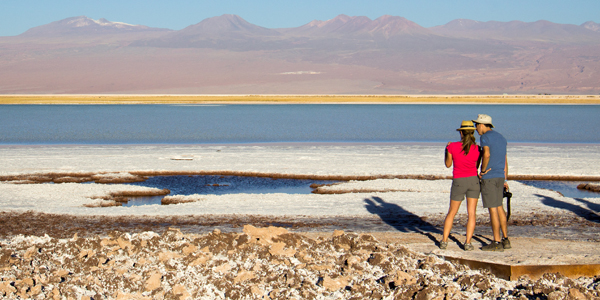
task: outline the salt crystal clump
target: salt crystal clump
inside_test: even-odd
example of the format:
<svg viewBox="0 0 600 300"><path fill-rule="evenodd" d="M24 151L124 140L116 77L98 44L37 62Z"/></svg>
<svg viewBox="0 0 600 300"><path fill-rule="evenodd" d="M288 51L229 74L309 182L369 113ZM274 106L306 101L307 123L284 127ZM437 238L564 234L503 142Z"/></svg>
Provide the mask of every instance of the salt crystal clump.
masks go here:
<svg viewBox="0 0 600 300"><path fill-rule="evenodd" d="M161 204L166 205L172 204L189 203L205 200L205 198L201 196L203 195L193 194L195 195L180 195L166 196L161 200Z"/></svg>
<svg viewBox="0 0 600 300"><path fill-rule="evenodd" d="M114 183L135 182L143 181L147 178L140 176L134 175L127 172L116 172L114 173L106 173L96 174L90 177L94 180L99 183Z"/></svg>
<svg viewBox="0 0 600 300"><path fill-rule="evenodd" d="M0 296L9 299L23 298L32 299L96 299L106 295L112 299L252 299L264 296L277 299L532 299L541 294L550 295L554 298L595 299L599 297L597 280L590 278L572 279L552 274L538 280L523 278L513 281L502 280L492 275L453 264L434 255L411 251L402 245L379 242L372 235L338 232L316 240L276 227L262 228L246 225L243 233L221 232L217 230L205 235L184 234L176 228L170 228L163 234L148 232L133 234L110 232L108 237L77 237L52 241L46 236L41 238L17 236L2 246L0 253ZM34 244L39 241L51 241L43 244Z"/></svg>
<svg viewBox="0 0 600 300"><path fill-rule="evenodd" d="M288 233L287 229L279 227L275 227L271 226L267 228L257 228L251 225L244 225L243 232L249 235L253 239L262 244L269 244L273 243L272 239L282 234Z"/></svg>

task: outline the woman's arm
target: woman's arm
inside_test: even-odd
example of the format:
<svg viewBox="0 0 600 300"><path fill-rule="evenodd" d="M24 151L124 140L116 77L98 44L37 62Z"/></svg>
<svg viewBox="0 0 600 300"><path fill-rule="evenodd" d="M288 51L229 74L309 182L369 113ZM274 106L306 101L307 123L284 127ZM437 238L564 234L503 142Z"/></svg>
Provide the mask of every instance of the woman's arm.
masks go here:
<svg viewBox="0 0 600 300"><path fill-rule="evenodd" d="M477 146L479 152L479 156L477 160L476 166L477 170L480 166L482 159L483 155L483 151L481 147Z"/></svg>
<svg viewBox="0 0 600 300"><path fill-rule="evenodd" d="M449 141L445 149L445 164L447 168L450 168L452 165L452 153L451 155L448 151L448 146L452 143L450 142Z"/></svg>

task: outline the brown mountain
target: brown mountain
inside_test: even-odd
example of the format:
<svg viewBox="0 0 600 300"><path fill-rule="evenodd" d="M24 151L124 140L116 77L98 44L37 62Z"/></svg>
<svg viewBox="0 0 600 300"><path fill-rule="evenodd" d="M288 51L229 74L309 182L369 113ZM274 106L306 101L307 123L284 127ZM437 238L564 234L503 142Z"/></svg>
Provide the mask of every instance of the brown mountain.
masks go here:
<svg viewBox="0 0 600 300"><path fill-rule="evenodd" d="M364 17L339 16L327 21L314 21L296 28L270 29L252 24L235 15L223 15L205 20L177 31L79 17L66 19L34 28L19 36L0 38L0 93L105 93L218 94L373 94L554 93L594 94L600 92L600 33L594 30L596 23L585 23L580 26L547 22L480 22L469 20L456 20L442 26L425 28L402 17L383 16L375 20Z"/></svg>
<svg viewBox="0 0 600 300"><path fill-rule="evenodd" d="M596 43L600 42L600 33L585 27L569 24L558 24L542 20L534 22L524 22L520 21L502 22L493 21L485 22L480 22L471 20L459 19L450 22L444 25L430 28L433 32L447 36L477 39L490 39L514 41L536 41L562 43L571 43L575 42L584 43Z"/></svg>
<svg viewBox="0 0 600 300"><path fill-rule="evenodd" d="M236 15L227 14L218 17L214 17L206 19L194 25L189 26L173 34L175 35L184 36L214 37L225 38L239 38L253 36L278 36L281 34L274 30L258 26L250 23Z"/></svg>
<svg viewBox="0 0 600 300"><path fill-rule="evenodd" d="M600 24L590 21L584 23L580 26L585 28L596 32L600 32Z"/></svg>
<svg viewBox="0 0 600 300"><path fill-rule="evenodd" d="M145 39L132 42L130 46L143 47L191 48L207 48L224 49L240 51L245 51L261 49L267 49L272 47L270 41L279 39L282 34L275 30L262 27L250 23L236 15L224 15L216 17L212 17L178 31L171 32L154 39Z"/></svg>
<svg viewBox="0 0 600 300"><path fill-rule="evenodd" d="M29 29L29 30L20 35L24 37L57 37L69 35L86 36L102 34L106 35L135 32L162 31L170 31L169 29L153 28L141 25L133 25L120 22L111 22L103 18L96 20L83 16L79 16L65 19Z"/></svg>
<svg viewBox="0 0 600 300"><path fill-rule="evenodd" d="M305 25L282 31L284 32L296 35L313 36L363 36L382 37L387 38L398 35L430 34L431 32L425 28L413 22L401 17L385 15L375 20L372 20L364 16L352 17L345 15L340 15L330 20L324 21L313 21Z"/></svg>

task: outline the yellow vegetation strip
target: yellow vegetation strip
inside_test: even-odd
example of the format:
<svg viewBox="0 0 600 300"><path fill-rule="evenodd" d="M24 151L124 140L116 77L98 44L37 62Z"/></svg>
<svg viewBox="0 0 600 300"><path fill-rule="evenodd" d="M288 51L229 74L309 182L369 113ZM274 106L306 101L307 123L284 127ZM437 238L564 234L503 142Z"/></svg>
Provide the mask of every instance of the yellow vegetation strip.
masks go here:
<svg viewBox="0 0 600 300"><path fill-rule="evenodd" d="M221 95L208 96L204 95L0 95L0 104L311 104L334 103L382 103L387 104L420 103L425 104L432 103L442 103L457 104L462 103L493 104L600 104L600 95L594 95L455 95Z"/></svg>

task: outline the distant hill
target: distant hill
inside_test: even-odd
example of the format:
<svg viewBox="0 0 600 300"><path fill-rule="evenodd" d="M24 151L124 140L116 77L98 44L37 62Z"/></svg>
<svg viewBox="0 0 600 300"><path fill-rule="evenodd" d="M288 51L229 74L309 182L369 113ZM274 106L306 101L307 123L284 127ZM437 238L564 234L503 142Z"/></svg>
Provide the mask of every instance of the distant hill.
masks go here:
<svg viewBox="0 0 600 300"><path fill-rule="evenodd" d="M548 21L526 22L483 22L461 19L439 26L426 28L402 17L385 15L372 21L369 17L340 15L330 20L315 20L299 27L270 29L252 24L237 15L224 15L206 19L180 30L173 30L92 19L83 16L65 19L33 28L18 36L0 38L0 93L77 93L244 94L426 94L520 93L600 94L600 38L599 23L589 22L579 25L553 23Z"/></svg>
<svg viewBox="0 0 600 300"><path fill-rule="evenodd" d="M590 21L583 23L581 26L587 29L598 32L600 31L600 24Z"/></svg>
<svg viewBox="0 0 600 300"><path fill-rule="evenodd" d="M518 21L504 22L491 21L487 22L481 22L470 20L461 19L454 20L444 25L430 28L432 31L442 35L475 39L517 40L522 41L566 42L595 43L600 42L600 33L597 32L587 27L568 24L558 24L547 21L525 22Z"/></svg>
<svg viewBox="0 0 600 300"><path fill-rule="evenodd" d="M111 22L103 18L96 20L83 16L79 16L65 19L40 26L32 28L21 34L21 36L30 37L57 37L69 35L87 36L100 34L105 35L134 32L161 31L171 31L168 29L154 28L141 25L135 25L119 22Z"/></svg>
<svg viewBox="0 0 600 300"><path fill-rule="evenodd" d="M430 34L430 31L413 22L401 17L385 15L375 20L372 20L364 16L352 17L345 15L340 15L330 20L322 21L316 20L300 27L283 30L283 32L296 35L309 36L369 36L374 37L387 38L399 35L425 35Z"/></svg>

